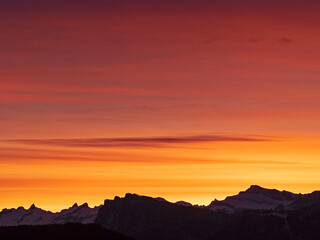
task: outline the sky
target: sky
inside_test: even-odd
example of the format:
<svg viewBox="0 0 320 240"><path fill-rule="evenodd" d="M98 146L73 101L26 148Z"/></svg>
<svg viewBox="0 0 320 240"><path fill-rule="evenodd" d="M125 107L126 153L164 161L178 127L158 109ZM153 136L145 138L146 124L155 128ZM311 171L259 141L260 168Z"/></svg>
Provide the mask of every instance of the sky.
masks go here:
<svg viewBox="0 0 320 240"><path fill-rule="evenodd" d="M320 182L320 34L319 1L285 0L223 0L210 1L206 0L151 0L89 0L0 0L0 209L22 206L29 207L32 203L54 212L77 203L88 202L90 206L102 204L104 199L123 195L128 192L156 197L161 196L172 202L182 200L197 204L208 204L213 200L236 194L254 184L265 187L304 193L319 190Z"/></svg>

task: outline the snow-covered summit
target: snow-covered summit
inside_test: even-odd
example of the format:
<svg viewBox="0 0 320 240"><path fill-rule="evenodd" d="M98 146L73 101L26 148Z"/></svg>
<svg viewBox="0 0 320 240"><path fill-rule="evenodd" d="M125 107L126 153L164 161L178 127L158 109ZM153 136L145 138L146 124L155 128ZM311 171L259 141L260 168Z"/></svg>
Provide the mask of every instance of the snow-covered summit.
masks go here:
<svg viewBox="0 0 320 240"><path fill-rule="evenodd" d="M299 195L290 192L284 191L279 191L275 189L269 189L263 188L257 185L253 185L245 191L243 191L236 195L228 197L224 200L221 201L215 200L207 207L212 210L225 210L231 212L238 210L271 210L277 208L284 208L288 206L292 203L297 199Z"/></svg>
<svg viewBox="0 0 320 240"><path fill-rule="evenodd" d="M29 225L42 225L53 224L76 223L93 223L98 213L99 207L90 208L87 203L80 206L76 204L69 208L57 213L53 213L49 211L42 210L41 208L37 208L33 203L28 210L22 207L18 207L17 209L3 209L0 213L0 226L6 226Z"/></svg>

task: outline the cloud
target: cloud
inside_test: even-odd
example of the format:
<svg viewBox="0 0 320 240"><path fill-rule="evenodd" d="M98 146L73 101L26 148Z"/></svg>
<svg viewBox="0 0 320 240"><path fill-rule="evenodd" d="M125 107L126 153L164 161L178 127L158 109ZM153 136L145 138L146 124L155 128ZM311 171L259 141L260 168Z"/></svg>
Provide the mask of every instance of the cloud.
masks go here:
<svg viewBox="0 0 320 240"><path fill-rule="evenodd" d="M171 136L153 137L139 137L117 138L90 138L68 139L25 139L3 140L1 141L11 142L20 144L37 145L53 146L68 147L82 147L95 148L118 147L152 147L171 146L179 144L192 144L208 142L252 142L271 141L276 140L270 138L258 136L239 136L217 135L196 135L192 136L179 136L175 137Z"/></svg>

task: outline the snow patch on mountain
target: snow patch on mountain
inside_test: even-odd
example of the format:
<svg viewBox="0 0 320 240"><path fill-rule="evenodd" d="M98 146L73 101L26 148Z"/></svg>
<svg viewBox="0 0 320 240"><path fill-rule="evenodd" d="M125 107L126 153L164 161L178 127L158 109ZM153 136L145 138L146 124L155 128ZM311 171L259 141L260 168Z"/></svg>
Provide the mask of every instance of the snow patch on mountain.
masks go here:
<svg viewBox="0 0 320 240"><path fill-rule="evenodd" d="M98 213L100 206L98 207L90 208L87 203L80 206L76 204L69 208L57 213L53 213L49 211L41 210L43 209L37 208L34 204L28 209L21 207L14 209L3 209L0 213L0 226L7 226L30 225L42 225L53 224L76 223L82 223L84 224L93 223Z"/></svg>
<svg viewBox="0 0 320 240"><path fill-rule="evenodd" d="M216 200L212 202L207 208L211 210L225 210L229 212L233 212L237 210L270 210L278 208L286 208L291 204L297 199L299 195L290 192L284 191L280 191L273 189L267 189L253 184L250 188L243 192L241 192L237 195L228 197L224 200L220 201Z"/></svg>

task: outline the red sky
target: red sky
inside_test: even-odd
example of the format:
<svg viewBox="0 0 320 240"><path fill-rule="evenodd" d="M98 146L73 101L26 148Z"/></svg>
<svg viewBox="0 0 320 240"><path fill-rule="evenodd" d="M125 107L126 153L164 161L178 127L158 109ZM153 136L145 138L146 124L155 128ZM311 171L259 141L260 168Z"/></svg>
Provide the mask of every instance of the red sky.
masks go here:
<svg viewBox="0 0 320 240"><path fill-rule="evenodd" d="M56 210L74 203L87 201L91 205L101 204L104 199L129 192L164 197L171 201L182 199L205 205L215 198L221 198L244 189L253 184L299 192L317 190L320 183L320 141L320 59L320 20L319 15L320 5L317 1L287 0L238 1L234 0L218 1L173 0L155 1L97 1L1 0L0 6L0 207L28 206L33 202L47 209Z"/></svg>

